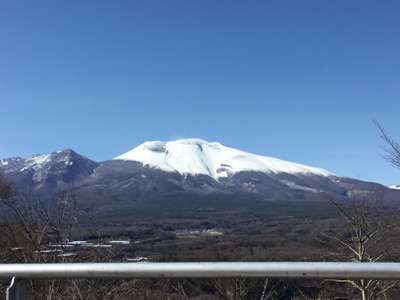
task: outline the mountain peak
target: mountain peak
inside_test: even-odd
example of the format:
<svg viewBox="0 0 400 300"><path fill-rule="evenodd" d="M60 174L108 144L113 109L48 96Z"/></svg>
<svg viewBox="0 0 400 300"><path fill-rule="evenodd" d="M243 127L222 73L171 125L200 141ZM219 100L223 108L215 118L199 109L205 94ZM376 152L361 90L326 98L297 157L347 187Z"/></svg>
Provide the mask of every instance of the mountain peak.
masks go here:
<svg viewBox="0 0 400 300"><path fill-rule="evenodd" d="M64 165L71 168L75 163L85 161L91 163L89 164L95 165L96 163L81 155L71 149L63 149L65 150L56 151L46 154L37 154L29 156L24 158L20 157L1 159L0 162L0 168L4 168L8 172L14 172L18 170L22 172L32 170L37 171L43 169L48 169L58 164Z"/></svg>
<svg viewBox="0 0 400 300"><path fill-rule="evenodd" d="M81 155L70 149L64 149L66 150L57 151L46 154L38 154L23 158L16 158L0 159L0 171L6 176L10 178L19 178L20 181L23 182L22 186L33 184L36 190L45 189L55 189L65 184L69 184L92 173L98 164Z"/></svg>
<svg viewBox="0 0 400 300"><path fill-rule="evenodd" d="M145 142L130 151L115 158L117 160L137 161L146 166L163 170L169 172L177 172L181 174L200 175L206 175L218 179L222 177L227 177L239 172L246 171L256 171L270 173L310 174L324 176L334 175L326 170L307 166L270 157L253 154L233 148L225 146L217 142L209 142L202 139L193 138L170 141L151 141Z"/></svg>

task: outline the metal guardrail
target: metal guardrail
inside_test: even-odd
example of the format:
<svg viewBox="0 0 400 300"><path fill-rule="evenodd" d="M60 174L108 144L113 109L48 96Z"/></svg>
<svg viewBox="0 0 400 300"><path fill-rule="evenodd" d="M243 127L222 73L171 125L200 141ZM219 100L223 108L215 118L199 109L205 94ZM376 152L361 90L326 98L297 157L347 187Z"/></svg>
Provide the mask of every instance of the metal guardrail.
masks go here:
<svg viewBox="0 0 400 300"><path fill-rule="evenodd" d="M400 263L367 263L345 262L181 262L177 263L170 262L166 263L66 263L44 264L0 264L0 278L7 279L14 277L21 279L38 279L105 278L217 278L242 277L268 277L291 278L342 278L353 279L357 278L370 279L400 279Z"/></svg>
<svg viewBox="0 0 400 300"><path fill-rule="evenodd" d="M133 278L239 278L243 277L250 278L268 277L273 278L309 278L332 279L367 279L400 280L400 263L367 263L345 262L182 262L176 263L171 262L167 263L67 263L45 264L0 264L0 279L13 279L8 292L8 299L26 299L18 296L18 284L13 283L26 279L68 279L91 278L106 278L111 279L122 278L126 279Z"/></svg>

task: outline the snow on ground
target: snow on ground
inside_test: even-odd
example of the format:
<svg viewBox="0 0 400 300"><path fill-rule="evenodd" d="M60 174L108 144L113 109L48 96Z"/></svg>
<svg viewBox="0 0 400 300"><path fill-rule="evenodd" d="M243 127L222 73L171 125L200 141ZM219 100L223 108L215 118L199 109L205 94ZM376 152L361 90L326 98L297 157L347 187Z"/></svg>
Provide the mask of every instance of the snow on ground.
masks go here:
<svg viewBox="0 0 400 300"><path fill-rule="evenodd" d="M183 139L179 140L166 142L158 141L152 141L146 142L126 153L114 158L118 160L138 161L147 166L160 169L164 171L195 175L201 174L210 176L216 179L229 176L238 172L245 171L257 171L270 173L313 174L323 176L330 176L334 174L322 169L307 166L270 157L253 154L236 149L228 147L216 142L209 142L199 139Z"/></svg>
<svg viewBox="0 0 400 300"><path fill-rule="evenodd" d="M400 190L400 185L393 185L388 188Z"/></svg>
<svg viewBox="0 0 400 300"><path fill-rule="evenodd" d="M205 230L197 229L187 230L189 229L185 229L183 230L177 230L175 233L177 237L186 237L205 236L222 236L224 233L222 231L215 229L209 229Z"/></svg>
<svg viewBox="0 0 400 300"><path fill-rule="evenodd" d="M129 245L130 243L130 241L128 240L111 240L107 242L110 244L114 244L125 245Z"/></svg>
<svg viewBox="0 0 400 300"><path fill-rule="evenodd" d="M139 257L131 258L127 258L126 261L131 262L147 262L151 260L151 258L142 256L137 256Z"/></svg>
<svg viewBox="0 0 400 300"><path fill-rule="evenodd" d="M87 241L79 240L81 241L68 241L67 244L70 245L80 246L82 245L93 244Z"/></svg>

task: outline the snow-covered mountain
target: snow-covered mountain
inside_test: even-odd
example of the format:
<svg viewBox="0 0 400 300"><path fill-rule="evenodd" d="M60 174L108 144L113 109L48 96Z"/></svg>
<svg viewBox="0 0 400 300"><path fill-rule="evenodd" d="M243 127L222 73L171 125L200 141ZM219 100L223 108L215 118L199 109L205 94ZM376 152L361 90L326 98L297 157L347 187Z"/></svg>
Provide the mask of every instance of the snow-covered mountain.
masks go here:
<svg viewBox="0 0 400 300"><path fill-rule="evenodd" d="M263 201L320 201L326 199L326 193L341 199L346 199L378 192L388 195L390 199L397 199L400 192L382 185L339 176L325 170L275 158L253 154L225 146L216 142L209 142L198 139L185 139L166 142L146 142L128 152L108 161L95 162L71 150L66 150L24 158L12 158L0 160L0 173L19 190L37 193L42 197L52 198L55 192L67 190L72 191L84 206L101 210L109 210L146 203L161 203L161 206L170 201L198 201L200 207L203 200L218 199L218 204L221 199L227 203L238 200L246 202L255 199Z"/></svg>
<svg viewBox="0 0 400 300"><path fill-rule="evenodd" d="M217 180L222 177L228 177L240 172L249 171L271 173L305 174L323 176L333 176L334 174L322 169L307 166L270 157L253 154L225 146L217 142L209 142L199 139L181 139L179 140L166 142L158 141L152 141L146 142L126 153L114 158L118 160L137 161L146 166L159 169L168 172L176 172L180 174L197 175L204 175L209 176Z"/></svg>
<svg viewBox="0 0 400 300"><path fill-rule="evenodd" d="M389 187L392 189L399 190L400 190L400 185L393 185Z"/></svg>
<svg viewBox="0 0 400 300"><path fill-rule="evenodd" d="M0 159L0 171L3 175L14 183L20 189L32 191L42 190L46 192L69 186L91 174L98 165L97 163L77 153L70 149L53 152L49 154L35 155L25 158L18 157L5 159Z"/></svg>

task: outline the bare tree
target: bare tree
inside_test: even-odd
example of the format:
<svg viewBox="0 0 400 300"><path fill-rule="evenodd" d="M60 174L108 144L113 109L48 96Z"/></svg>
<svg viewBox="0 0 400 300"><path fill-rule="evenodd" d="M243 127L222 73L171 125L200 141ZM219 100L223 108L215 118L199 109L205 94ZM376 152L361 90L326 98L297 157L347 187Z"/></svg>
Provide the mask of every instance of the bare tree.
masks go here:
<svg viewBox="0 0 400 300"><path fill-rule="evenodd" d="M340 260L349 260L359 262L376 262L391 258L390 245L395 245L395 233L398 226L395 213L393 211L389 212L379 200L372 196L367 198L361 199L353 199L347 203L343 204L329 197L329 201L335 206L343 222L338 230L331 230L321 234L324 238L324 242L329 246L334 254L334 258ZM377 280L361 280L329 280L330 282L343 283L347 284L360 293L360 298L364 300L377 299L385 299L389 291L397 286L397 282Z"/></svg>
<svg viewBox="0 0 400 300"><path fill-rule="evenodd" d="M68 192L62 192L48 200L41 199L36 195L14 192L11 187L4 179L0 179L0 261L14 263L45 263L79 261L113 261L121 256L121 249L103 248L90 248L77 251L71 249L66 242L71 239L81 213L73 194ZM129 298L130 294L136 291L136 281L111 280L52 280L47 282L41 281L29 281L30 289L34 299L112 299ZM70 258L69 254L74 254Z"/></svg>
<svg viewBox="0 0 400 300"><path fill-rule="evenodd" d="M394 166L398 168L400 168L400 143L393 139L387 132L379 122L375 121L374 122L375 126L378 128L380 135L381 139L384 141L385 145L384 150L386 154L385 158Z"/></svg>
<svg viewBox="0 0 400 300"><path fill-rule="evenodd" d="M389 250L394 250L395 240L398 228L398 223L396 213L393 209L389 210L384 206L377 195L370 195L363 199L353 199L345 203L341 203L328 196L329 201L334 205L344 222L339 230L326 232L321 235L331 242L332 250L336 255L335 259L347 259L359 262L375 262L390 258ZM362 300L373 299L385 299L388 292L392 289L397 286L398 282L391 282L376 280L334 280L335 282L346 283L359 292ZM393 166L400 168L400 144L392 138L378 122L374 121L375 126L378 128L381 138L385 144L384 150L386 154L385 157Z"/></svg>
<svg viewBox="0 0 400 300"><path fill-rule="evenodd" d="M3 212L0 225L2 229L3 237L9 241L11 251L8 260L16 262L47 262L54 260L49 251L43 250L50 244L63 244L69 236L74 225L77 221L77 209L73 199L66 194L62 193L55 199L44 201L36 197L32 197L21 194L2 200ZM58 252L54 250L54 255Z"/></svg>

